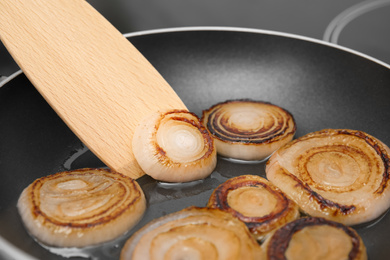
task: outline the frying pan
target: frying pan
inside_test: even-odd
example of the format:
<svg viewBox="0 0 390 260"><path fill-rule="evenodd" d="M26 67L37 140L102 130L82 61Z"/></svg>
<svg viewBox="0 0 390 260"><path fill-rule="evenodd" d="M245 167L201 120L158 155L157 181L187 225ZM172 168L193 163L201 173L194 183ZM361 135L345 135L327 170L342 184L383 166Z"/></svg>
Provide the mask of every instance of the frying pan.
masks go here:
<svg viewBox="0 0 390 260"><path fill-rule="evenodd" d="M140 32L125 35L156 68L171 85L190 110L200 116L202 111L215 103L231 99L248 98L270 102L289 110L294 116L298 127L296 137L325 128L346 128L364 131L390 145L390 66L361 53L335 45L309 38L277 32L239 28L215 27L191 27ZM2 83L0 90L0 249L18 259L64 259L63 255L92 255L92 259L117 259L123 244L132 233L151 220L191 205L205 206L212 190L228 178L244 174L254 174L265 176L265 163L239 163L219 158L217 166L212 175L204 180L183 184L170 184L157 182L146 175L138 179L148 199L148 209L142 221L124 236L102 246L88 248L79 253L69 250L52 253L42 247L28 235L23 227L15 206L18 198L23 189L37 178L60 171L88 167L105 167L67 127L38 93L22 72L18 71ZM386 259L390 252L390 215L386 214L378 220L355 227L365 242L370 259Z"/></svg>

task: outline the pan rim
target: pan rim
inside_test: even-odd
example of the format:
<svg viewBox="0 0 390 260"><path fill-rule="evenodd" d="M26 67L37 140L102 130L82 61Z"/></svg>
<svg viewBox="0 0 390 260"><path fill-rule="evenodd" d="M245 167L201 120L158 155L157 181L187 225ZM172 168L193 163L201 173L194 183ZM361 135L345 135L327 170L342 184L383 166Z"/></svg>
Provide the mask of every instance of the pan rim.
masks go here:
<svg viewBox="0 0 390 260"><path fill-rule="evenodd" d="M245 27L223 26L186 26L182 27L176 27L156 29L144 30L122 34L127 38L131 37L148 35L155 34L176 32L197 31L219 31L236 32L240 32L270 35L296 39L323 45L331 47L345 51L362 57L375 62L389 69L390 69L390 64L362 52L340 45L311 37L297 34L273 30L251 28Z"/></svg>
<svg viewBox="0 0 390 260"><path fill-rule="evenodd" d="M125 33L122 35L126 38L130 38L140 36L159 34L166 33L179 32L202 31L214 31L237 32L252 33L259 34L263 34L283 37L296 39L314 43L338 49L361 57L385 67L390 70L390 64L364 53L344 46L318 39L307 36L296 34L278 31L262 29L249 28L245 27L223 26L184 26L182 27L175 27L155 29L144 30L133 32ZM15 78L19 75L23 73L22 70L18 70L10 75L4 80L0 82L0 88L10 81Z"/></svg>

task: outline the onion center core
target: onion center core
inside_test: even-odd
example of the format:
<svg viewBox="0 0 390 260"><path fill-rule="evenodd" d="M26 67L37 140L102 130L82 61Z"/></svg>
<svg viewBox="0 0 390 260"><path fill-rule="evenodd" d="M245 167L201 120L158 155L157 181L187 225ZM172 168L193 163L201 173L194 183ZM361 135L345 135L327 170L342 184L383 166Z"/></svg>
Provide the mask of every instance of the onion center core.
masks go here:
<svg viewBox="0 0 390 260"><path fill-rule="evenodd" d="M346 154L338 152L327 152L315 154L311 157L307 164L307 168L310 175L313 180L317 183L325 185L338 186L350 186L356 181L359 176L360 172L360 168L358 163L353 158Z"/></svg>
<svg viewBox="0 0 390 260"><path fill-rule="evenodd" d="M227 198L228 203L230 207L244 215L250 217L261 217L266 215L273 211L277 204L276 198L268 191L264 188L260 186L256 187L243 187L230 191Z"/></svg>
<svg viewBox="0 0 390 260"><path fill-rule="evenodd" d="M264 117L260 115L256 112L254 111L244 110L242 111L233 111L233 112L229 117L228 122L228 126L232 129L238 129L236 130L255 132L262 128L264 124L263 119Z"/></svg>
<svg viewBox="0 0 390 260"><path fill-rule="evenodd" d="M84 181L80 180L68 180L70 181L61 182L57 184L57 186L59 189L68 190L74 190L81 189L87 187L87 185Z"/></svg>
<svg viewBox="0 0 390 260"><path fill-rule="evenodd" d="M340 229L328 226L312 226L310 227L306 227L293 235L285 254L287 258L291 260L300 259L327 259L331 260L344 259L348 259L348 255L352 248L351 238L344 232Z"/></svg>
<svg viewBox="0 0 390 260"><path fill-rule="evenodd" d="M188 260L217 259L218 257L218 253L216 247L211 243L202 239L194 237L179 241L176 243L168 250L166 256L165 254L165 259L179 260L184 259Z"/></svg>
<svg viewBox="0 0 390 260"><path fill-rule="evenodd" d="M173 161L182 162L190 162L199 159L203 154L203 137L197 128L189 124L185 123L178 123L177 121L175 125L168 123L161 126L160 127L157 134L157 140L158 144Z"/></svg>

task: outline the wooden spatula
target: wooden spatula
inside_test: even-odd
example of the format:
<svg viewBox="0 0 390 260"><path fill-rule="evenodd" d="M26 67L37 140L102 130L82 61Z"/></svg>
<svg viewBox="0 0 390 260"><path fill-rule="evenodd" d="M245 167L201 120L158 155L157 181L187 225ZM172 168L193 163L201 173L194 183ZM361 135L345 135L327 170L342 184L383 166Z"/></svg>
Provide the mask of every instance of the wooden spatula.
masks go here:
<svg viewBox="0 0 390 260"><path fill-rule="evenodd" d="M71 129L108 167L127 175L136 178L143 175L132 154L131 143L133 132L140 119L153 112L166 109L186 109L184 104L171 87L135 47L100 14L84 0L0 0L0 38L21 69L46 100Z"/></svg>

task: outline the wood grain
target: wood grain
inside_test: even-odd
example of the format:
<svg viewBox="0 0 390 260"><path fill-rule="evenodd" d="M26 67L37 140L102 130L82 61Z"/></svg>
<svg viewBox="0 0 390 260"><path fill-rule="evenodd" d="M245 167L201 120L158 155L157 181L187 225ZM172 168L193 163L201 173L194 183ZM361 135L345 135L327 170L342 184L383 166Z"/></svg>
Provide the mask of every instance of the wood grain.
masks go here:
<svg viewBox="0 0 390 260"><path fill-rule="evenodd" d="M142 118L155 111L175 108L187 109L174 91L156 70L130 42L90 5L83 0L0 0L0 38L17 63L32 83L57 113L80 139L87 146L109 167L124 174L136 178L143 175L132 154L131 141L134 129Z"/></svg>

